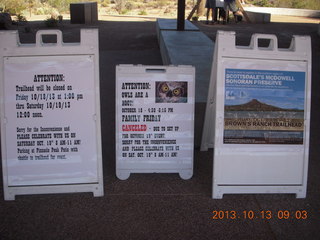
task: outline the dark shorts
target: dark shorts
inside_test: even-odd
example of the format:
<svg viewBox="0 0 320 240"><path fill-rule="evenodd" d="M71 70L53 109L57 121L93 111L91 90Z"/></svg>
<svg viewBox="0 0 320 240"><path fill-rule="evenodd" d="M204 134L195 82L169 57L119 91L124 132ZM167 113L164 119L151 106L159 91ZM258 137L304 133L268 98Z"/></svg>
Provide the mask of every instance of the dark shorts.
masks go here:
<svg viewBox="0 0 320 240"><path fill-rule="evenodd" d="M235 1L225 1L224 4L225 11L226 10L228 9L233 12L237 12L238 10L238 8Z"/></svg>
<svg viewBox="0 0 320 240"><path fill-rule="evenodd" d="M216 0L207 0L206 3L205 8L215 8L216 6Z"/></svg>

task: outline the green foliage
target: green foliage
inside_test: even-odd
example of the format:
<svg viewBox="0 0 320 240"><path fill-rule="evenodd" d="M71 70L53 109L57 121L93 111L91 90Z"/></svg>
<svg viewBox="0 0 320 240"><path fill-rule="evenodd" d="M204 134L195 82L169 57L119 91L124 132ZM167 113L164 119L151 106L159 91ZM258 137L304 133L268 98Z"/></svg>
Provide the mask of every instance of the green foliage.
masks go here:
<svg viewBox="0 0 320 240"><path fill-rule="evenodd" d="M24 0L0 0L0 8L2 8L4 13L5 11L11 15L16 15L20 14L28 7L28 3Z"/></svg>
<svg viewBox="0 0 320 240"><path fill-rule="evenodd" d="M126 14L124 13L125 11L125 6L127 2L127 0L114 0L115 2L115 7L116 11L120 14Z"/></svg>
<svg viewBox="0 0 320 240"><path fill-rule="evenodd" d="M42 7L36 8L34 11L35 14L38 15L57 15L59 14L57 10L54 8L50 6L46 5L45 5Z"/></svg>
<svg viewBox="0 0 320 240"><path fill-rule="evenodd" d="M271 1L265 0L247 0L246 2L250 3L257 6L266 7L273 7L292 8L298 8L298 9L302 8L307 9L320 10L320 1L318 0L275 0Z"/></svg>
<svg viewBox="0 0 320 240"><path fill-rule="evenodd" d="M17 17L17 21L20 22L26 22L27 21L26 17L21 14L18 14Z"/></svg>
<svg viewBox="0 0 320 240"><path fill-rule="evenodd" d="M266 0L255 0L251 2L253 3L251 4L257 5L255 6L266 7L272 7L273 5L270 1Z"/></svg>
<svg viewBox="0 0 320 240"><path fill-rule="evenodd" d="M158 5L159 8L161 8L169 5L167 0L159 0L157 1L156 1Z"/></svg>
<svg viewBox="0 0 320 240"><path fill-rule="evenodd" d="M51 16L51 17L46 19L45 21L45 25L49 28L53 28L58 26L59 19L57 17Z"/></svg>
<svg viewBox="0 0 320 240"><path fill-rule="evenodd" d="M102 7L108 7L110 4L111 3L110 0L99 0L98 3L100 3Z"/></svg>
<svg viewBox="0 0 320 240"><path fill-rule="evenodd" d="M146 10L140 10L138 14L139 15L147 15L147 14Z"/></svg>
<svg viewBox="0 0 320 240"><path fill-rule="evenodd" d="M125 9L129 11L134 9L135 8L135 4L133 2L129 2L129 1L125 3Z"/></svg>
<svg viewBox="0 0 320 240"><path fill-rule="evenodd" d="M119 14L123 14L129 11L139 9L141 15L146 14L143 12L150 8L157 9L163 9L166 14L176 10L177 0L0 0L0 10L3 9L3 12L7 12L13 15L21 14L27 10L31 13L42 14L50 14L54 13L55 15L69 12L70 3L94 1L98 2L100 7L108 7L113 6ZM300 8L320 10L320 0L246 0L246 2L257 6L266 7ZM197 1L198 0L186 0L187 8L192 8Z"/></svg>
<svg viewBox="0 0 320 240"><path fill-rule="evenodd" d="M305 8L306 6L306 2L298 0L292 0L292 8Z"/></svg>
<svg viewBox="0 0 320 240"><path fill-rule="evenodd" d="M51 6L57 9L59 13L68 11L69 9L70 3L76 2L80 2L79 1L71 0L48 0L47 3Z"/></svg>

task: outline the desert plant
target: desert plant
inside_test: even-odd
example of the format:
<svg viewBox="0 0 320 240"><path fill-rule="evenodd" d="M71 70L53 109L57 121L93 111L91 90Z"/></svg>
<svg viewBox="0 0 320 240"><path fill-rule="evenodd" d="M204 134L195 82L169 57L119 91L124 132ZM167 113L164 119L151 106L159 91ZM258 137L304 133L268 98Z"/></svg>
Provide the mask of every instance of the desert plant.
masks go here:
<svg viewBox="0 0 320 240"><path fill-rule="evenodd" d="M17 17L17 21L20 22L26 22L27 21L26 17L21 14L19 14L15 17Z"/></svg>
<svg viewBox="0 0 320 240"><path fill-rule="evenodd" d="M57 27L58 26L58 22L59 22L58 18L54 16L52 16L48 18L45 20L45 25L49 28Z"/></svg>
<svg viewBox="0 0 320 240"><path fill-rule="evenodd" d="M3 10L1 11L9 13L11 15L16 15L21 14L26 8L27 10L28 5L26 1L24 0L0 0L0 6Z"/></svg>
<svg viewBox="0 0 320 240"><path fill-rule="evenodd" d="M120 14L124 14L123 11L124 13L126 2L127 4L127 0L114 0L115 2L115 7L116 11Z"/></svg>
<svg viewBox="0 0 320 240"><path fill-rule="evenodd" d="M138 14L139 15L147 15L147 14L146 10L143 9L139 11Z"/></svg>
<svg viewBox="0 0 320 240"><path fill-rule="evenodd" d="M266 0L246 0L246 2L253 4L257 6L266 7L274 7L293 8L302 8L318 10L320 9L320 1L318 0L274 0L270 1Z"/></svg>
<svg viewBox="0 0 320 240"><path fill-rule="evenodd" d="M164 10L164 14L171 14L172 10L172 9L168 7Z"/></svg>
<svg viewBox="0 0 320 240"><path fill-rule="evenodd" d="M108 7L111 2L109 1L111 0L100 0L100 3L101 7Z"/></svg>
<svg viewBox="0 0 320 240"><path fill-rule="evenodd" d="M267 0L255 0L251 2L253 3L251 4L257 5L255 6L266 7L272 7L273 5L273 3L271 1Z"/></svg>
<svg viewBox="0 0 320 240"><path fill-rule="evenodd" d="M135 4L133 2L129 2L129 1L125 3L125 9L127 9L129 11L134 9L135 8Z"/></svg>
<svg viewBox="0 0 320 240"><path fill-rule="evenodd" d="M70 3L77 2L79 2L79 0L49 0L47 1L49 5L57 9L59 13L68 11L69 9Z"/></svg>

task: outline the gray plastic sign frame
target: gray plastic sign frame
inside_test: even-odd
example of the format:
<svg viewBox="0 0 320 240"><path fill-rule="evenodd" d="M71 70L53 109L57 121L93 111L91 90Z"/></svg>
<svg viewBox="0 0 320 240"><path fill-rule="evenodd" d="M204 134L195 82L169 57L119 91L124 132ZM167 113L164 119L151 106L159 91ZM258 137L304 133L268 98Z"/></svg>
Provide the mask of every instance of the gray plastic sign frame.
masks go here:
<svg viewBox="0 0 320 240"><path fill-rule="evenodd" d="M209 148L214 148L213 181L212 197L218 199L229 193L293 193L298 198L305 198L307 185L310 129L311 90L311 40L309 36L293 36L291 46L287 49L279 49L276 35L262 34L253 34L249 46L235 46L236 33L219 31L217 35L203 133L202 137L201 150L205 152ZM259 47L259 39L269 40L269 47Z"/></svg>
<svg viewBox="0 0 320 240"><path fill-rule="evenodd" d="M0 31L0 78L1 100L1 143L4 195L5 200L14 200L16 195L85 192L92 192L94 196L104 196L102 165L101 136L99 79L99 54L98 29L81 29L80 35L81 43L63 43L62 32L58 30L41 30L36 33L36 44L20 44L18 31ZM43 35L56 35L56 43L43 43Z"/></svg>

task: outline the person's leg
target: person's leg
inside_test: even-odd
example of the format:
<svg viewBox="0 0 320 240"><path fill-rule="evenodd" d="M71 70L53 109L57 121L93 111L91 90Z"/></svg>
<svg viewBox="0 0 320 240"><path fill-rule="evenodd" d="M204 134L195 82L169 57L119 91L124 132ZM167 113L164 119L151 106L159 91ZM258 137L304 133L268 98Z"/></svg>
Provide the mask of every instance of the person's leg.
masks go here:
<svg viewBox="0 0 320 240"><path fill-rule="evenodd" d="M211 21L213 25L216 21L216 19L215 21L216 17L215 10L216 12L215 8L213 8L211 9L212 13L212 20Z"/></svg>
<svg viewBox="0 0 320 240"><path fill-rule="evenodd" d="M218 16L218 8L216 7L214 8L213 9L212 18L214 22L217 22Z"/></svg>
<svg viewBox="0 0 320 240"><path fill-rule="evenodd" d="M207 8L206 19L206 24L210 23L209 22L209 18L210 8Z"/></svg>
<svg viewBox="0 0 320 240"><path fill-rule="evenodd" d="M229 22L229 12L230 10L229 3L224 2L224 11L225 15L224 19L223 24L227 24L225 23Z"/></svg>
<svg viewBox="0 0 320 240"><path fill-rule="evenodd" d="M242 21L243 16L242 15L241 10L240 12L237 6L235 1L231 1L233 2L228 3L228 6L231 11L232 11L235 18L236 22Z"/></svg>

